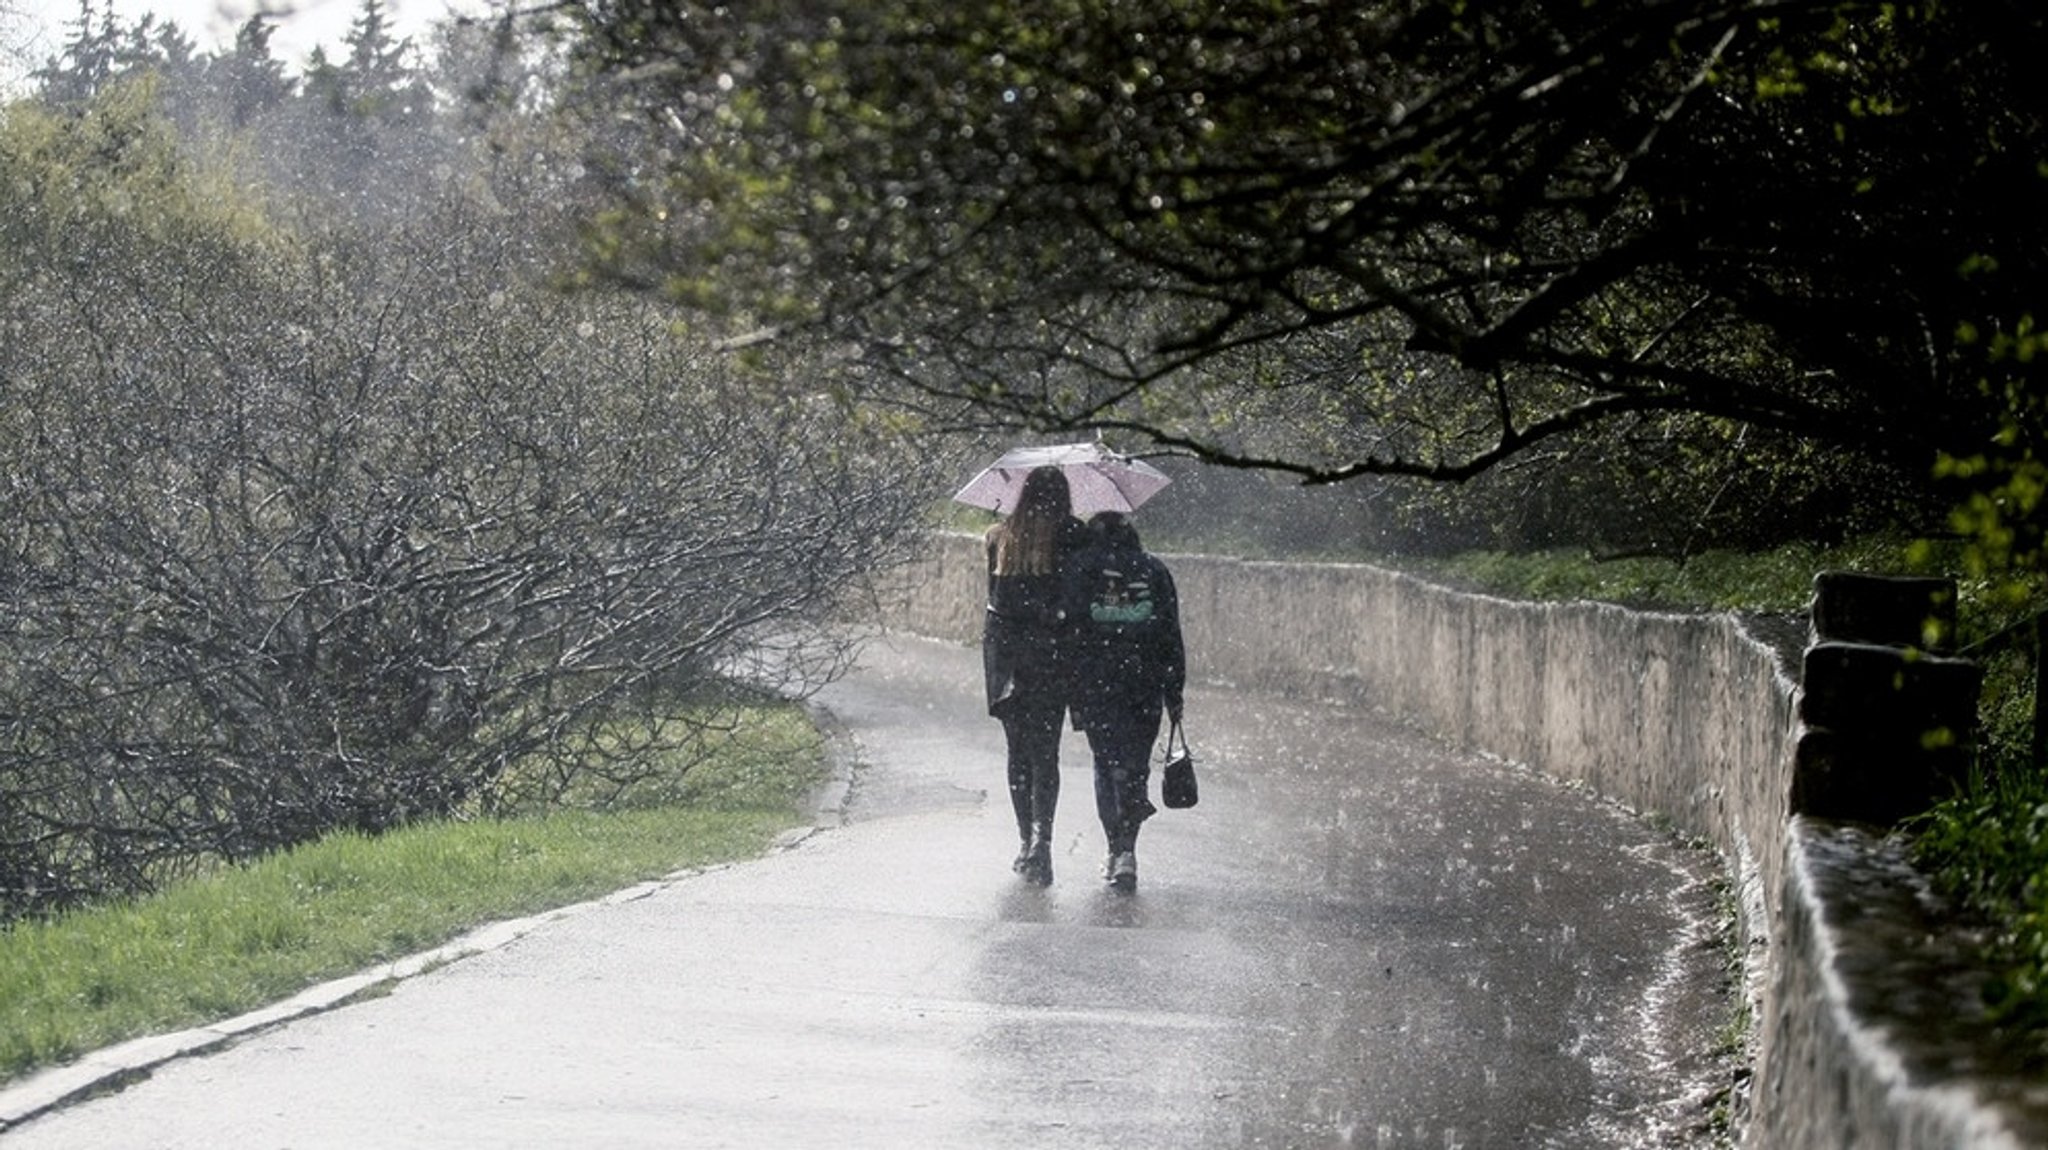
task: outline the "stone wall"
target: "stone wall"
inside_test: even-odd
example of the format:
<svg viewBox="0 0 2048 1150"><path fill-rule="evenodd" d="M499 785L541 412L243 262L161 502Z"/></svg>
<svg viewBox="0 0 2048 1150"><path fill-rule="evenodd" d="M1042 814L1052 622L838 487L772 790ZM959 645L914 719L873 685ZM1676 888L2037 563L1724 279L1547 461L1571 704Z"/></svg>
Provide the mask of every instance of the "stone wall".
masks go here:
<svg viewBox="0 0 2048 1150"><path fill-rule="evenodd" d="M1758 1147L2043 1145L2048 1103L2022 1082L1972 1080L1967 1051L1929 1035L1960 1008L1952 997L1921 995L1903 1010L1874 1011L1870 986L1880 982L1857 908L1829 903L1829 890L1897 889L1901 868L1871 868L1857 851L1841 849L1854 833L1794 815L1788 804L1800 727L1797 648L1732 615L1665 615L1594 604L1525 603L1456 592L1368 566L1253 562L1203 556L1167 556L1181 593L1191 676L1205 685L1380 706L1462 745L1579 782L1620 803L1665 817L1682 833L1713 843L1737 885L1741 933L1750 941L1750 989L1759 1026L1755 1089L1746 1119L1745 1144ZM892 624L920 634L972 643L978 638L984 580L979 540L944 535L906 584L914 589Z"/></svg>
<svg viewBox="0 0 2048 1150"><path fill-rule="evenodd" d="M1734 617L1645 614L1607 605L1527 603L1454 592L1401 574L1363 565L1277 563L1182 555L1167 557L1179 588L1192 678L1209 685L1379 706L1459 744L1573 780L1636 809L1661 813L1684 833L1712 841L1736 873L1750 875L1750 911L1769 915L1780 882L1791 747L1797 735L1796 686L1779 652ZM985 584L978 540L946 535L908 583L917 589L899 623L913 632L965 642L978 640Z"/></svg>

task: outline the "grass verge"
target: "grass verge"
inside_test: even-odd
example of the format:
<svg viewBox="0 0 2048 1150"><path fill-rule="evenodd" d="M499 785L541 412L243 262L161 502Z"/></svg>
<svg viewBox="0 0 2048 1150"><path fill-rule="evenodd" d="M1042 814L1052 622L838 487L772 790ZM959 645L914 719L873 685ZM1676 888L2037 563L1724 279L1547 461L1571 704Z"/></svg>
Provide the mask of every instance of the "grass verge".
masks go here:
<svg viewBox="0 0 2048 1150"><path fill-rule="evenodd" d="M1914 861L1932 875L1936 886L1957 899L1968 913L1988 926L1981 956L1992 971L1984 996L1985 1009L2006 1029L2025 1038L2026 1053L2036 1067L2048 1066L2048 781L2036 770L1984 771L1962 792L1912 822Z"/></svg>
<svg viewBox="0 0 2048 1150"><path fill-rule="evenodd" d="M16 924L0 934L0 1082L122 1040L217 1021L276 1001L308 986L440 944L478 925L568 905L678 870L756 856L782 831L799 823L799 802L823 777L822 741L798 707L756 707L713 758L692 765L682 801L656 805L620 804L610 811L569 810L509 819L422 824L375 837L346 833L175 885L147 898Z"/></svg>
<svg viewBox="0 0 2048 1150"><path fill-rule="evenodd" d="M1923 544L1900 540L1865 540L1833 547L1794 545L1757 553L1710 551L1682 559L1651 556L1600 558L1575 549L1528 553L1474 552L1441 559L1397 560L1392 566L1454 585L1515 598L1542 600L1588 599L1652 609L1764 612L1800 612L1808 607L1815 575L1826 570L1848 570L1892 574L1940 570L1950 557Z"/></svg>

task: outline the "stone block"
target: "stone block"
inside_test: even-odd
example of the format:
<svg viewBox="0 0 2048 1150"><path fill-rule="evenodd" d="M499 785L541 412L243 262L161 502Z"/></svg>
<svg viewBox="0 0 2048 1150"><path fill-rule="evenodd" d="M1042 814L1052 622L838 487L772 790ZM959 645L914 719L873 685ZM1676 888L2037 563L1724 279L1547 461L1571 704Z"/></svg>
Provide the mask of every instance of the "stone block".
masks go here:
<svg viewBox="0 0 2048 1150"><path fill-rule="evenodd" d="M1916 647L1939 653L1952 652L1956 630L1957 594L1952 579L1871 575L1848 572L1824 572L1815 577L1812 617L1817 640Z"/></svg>
<svg viewBox="0 0 2048 1150"><path fill-rule="evenodd" d="M1922 813L1954 791L1968 773L1972 755L1966 743L1923 748L1865 735L1810 728L1801 735L1795 747L1790 803L1790 813L1887 827Z"/></svg>
<svg viewBox="0 0 2048 1150"><path fill-rule="evenodd" d="M1806 727L1795 748L1790 802L1793 813L1887 825L1922 812L1952 791L1967 772L1974 748L1982 670L1975 663L1895 647L1830 641L1814 645L1806 651L1799 715Z"/></svg>
<svg viewBox="0 0 2048 1150"><path fill-rule="evenodd" d="M1982 681L1982 668L1972 661L1925 654L1896 647L1823 641L1805 651L1800 717L1811 726L1841 730L1859 729L1886 732L1889 738L1904 733L1919 734L1945 728L1961 736L1974 728Z"/></svg>

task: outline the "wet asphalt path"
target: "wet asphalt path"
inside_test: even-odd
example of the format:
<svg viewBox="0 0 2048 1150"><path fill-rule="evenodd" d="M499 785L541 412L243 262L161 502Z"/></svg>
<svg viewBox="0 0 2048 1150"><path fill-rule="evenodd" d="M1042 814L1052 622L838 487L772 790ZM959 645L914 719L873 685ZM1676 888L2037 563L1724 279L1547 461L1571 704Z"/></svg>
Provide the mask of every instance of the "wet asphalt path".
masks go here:
<svg viewBox="0 0 2048 1150"><path fill-rule="evenodd" d="M1015 831L1001 787L1001 731L980 709L978 652L901 637L871 646L859 673L822 694L857 762L842 822L764 860L679 879L646 898L599 907L399 984L390 994L256 1034L216 1054L173 1061L124 1091L64 1109L0 1135L4 1147L924 1147L1053 1150L1070 1147L1654 1147L1707 1145L1708 1099L1734 1067L1707 1055L1731 1002L1720 984L1712 864L1626 813L1517 769L1452 753L1361 710L1190 691L1187 723L1202 769L1202 806L1158 815L1140 840L1140 891L1127 899L1104 888L1084 743L1069 737L1054 887L1026 887L1008 871Z"/></svg>

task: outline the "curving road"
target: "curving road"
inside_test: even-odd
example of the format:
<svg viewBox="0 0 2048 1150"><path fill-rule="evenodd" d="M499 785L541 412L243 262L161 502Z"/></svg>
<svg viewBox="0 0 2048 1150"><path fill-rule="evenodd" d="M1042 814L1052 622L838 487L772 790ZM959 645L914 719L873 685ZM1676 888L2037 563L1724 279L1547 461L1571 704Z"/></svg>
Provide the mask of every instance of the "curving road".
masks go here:
<svg viewBox="0 0 2048 1150"><path fill-rule="evenodd" d="M953 645L894 637L870 646L857 673L821 694L855 767L825 829L760 861L680 878L645 896L558 919L504 946L405 980L388 995L256 1033L212 1055L175 1059L126 1089L37 1118L0 1136L5 1147L944 1147L949 1148L1668 1147L1710 1145L1709 1110L1738 1067L1711 1051L1735 1001L1721 971L1714 862L1615 808L1516 768L1457 754L1360 709L1190 691L1187 724L1202 766L1203 805L1155 817L1140 842L1140 892L1126 899L1103 888L1084 744L1069 737L1056 885L1041 891L1009 873L1015 833L1001 788L1001 732L980 708L978 653Z"/></svg>

